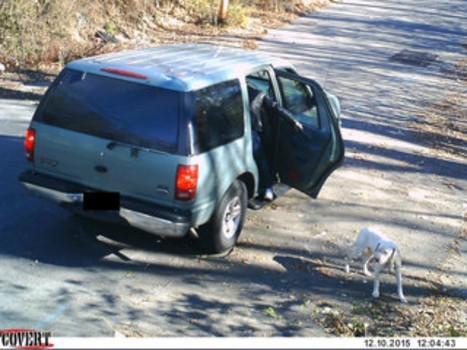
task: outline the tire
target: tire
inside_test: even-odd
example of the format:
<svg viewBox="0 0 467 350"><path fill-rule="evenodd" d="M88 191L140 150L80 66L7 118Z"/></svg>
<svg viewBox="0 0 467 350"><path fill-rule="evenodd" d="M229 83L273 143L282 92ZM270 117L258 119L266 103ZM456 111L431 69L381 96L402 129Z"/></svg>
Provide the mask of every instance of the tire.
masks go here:
<svg viewBox="0 0 467 350"><path fill-rule="evenodd" d="M247 205L247 190L245 185L241 180L236 180L229 188L223 196L209 221L199 229L199 237L203 246L208 253L220 253L232 249L237 241L243 227Z"/></svg>

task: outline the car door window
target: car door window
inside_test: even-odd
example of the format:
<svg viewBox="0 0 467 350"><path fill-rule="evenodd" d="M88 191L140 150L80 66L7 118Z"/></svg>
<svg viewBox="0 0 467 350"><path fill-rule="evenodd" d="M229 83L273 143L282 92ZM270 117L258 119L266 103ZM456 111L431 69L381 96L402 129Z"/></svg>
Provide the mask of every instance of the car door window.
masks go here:
<svg viewBox="0 0 467 350"><path fill-rule="evenodd" d="M247 85L251 88L260 91L264 93L272 99L275 100L274 91L270 75L267 70L262 70L249 74L246 78Z"/></svg>
<svg viewBox="0 0 467 350"><path fill-rule="evenodd" d="M296 119L305 124L314 128L319 129L321 125L315 96L311 88L307 85L299 81L280 76L278 79L282 94L284 106L287 110L293 114Z"/></svg>
<svg viewBox="0 0 467 350"><path fill-rule="evenodd" d="M344 146L338 122L333 116L326 94L316 81L282 70L275 70L282 96L283 105L302 123L302 128L291 127L288 123L279 123L277 146L274 165L282 182L314 198L318 195L322 186L331 173L340 165L344 156Z"/></svg>

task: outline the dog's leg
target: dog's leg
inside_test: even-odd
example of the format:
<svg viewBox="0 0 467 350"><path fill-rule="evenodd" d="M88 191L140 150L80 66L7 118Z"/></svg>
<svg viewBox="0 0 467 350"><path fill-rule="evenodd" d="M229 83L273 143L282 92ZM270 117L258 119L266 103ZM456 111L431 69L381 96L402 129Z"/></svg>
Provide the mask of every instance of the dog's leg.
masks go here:
<svg viewBox="0 0 467 350"><path fill-rule="evenodd" d="M379 298L380 295L379 290L379 282L380 272L382 268L381 264L377 263L376 263L375 267L374 276L374 284L372 296L375 298Z"/></svg>
<svg viewBox="0 0 467 350"><path fill-rule="evenodd" d="M347 251L345 254L345 262L344 269L346 273L350 273L350 269L349 260L351 260L351 251L349 250L353 250L354 247L353 244L351 244L347 242L345 242L346 247Z"/></svg>
<svg viewBox="0 0 467 350"><path fill-rule="evenodd" d="M363 270L365 275L368 276L372 276L371 272L368 269L368 264L371 260L373 258L373 254L371 255L370 255L368 259L365 262L363 266Z"/></svg>
<svg viewBox="0 0 467 350"><path fill-rule="evenodd" d="M345 243L347 247L348 251L345 258L346 262L345 266L344 267L346 273L350 273L350 270L349 261L351 261L361 254L363 250L363 248L362 250L358 244L357 245L358 242L354 243L356 244L351 244Z"/></svg>
<svg viewBox="0 0 467 350"><path fill-rule="evenodd" d="M389 257L389 261L387 264L387 272L390 273L391 271L395 271L395 265L396 259L399 263L399 265L401 264L400 259L400 254L398 250L397 249L393 249L393 251L390 258Z"/></svg>
<svg viewBox="0 0 467 350"><path fill-rule="evenodd" d="M406 303L407 303L407 299L405 297L403 293L402 283L401 270L401 259L399 253L398 254L395 264L395 268L397 284L397 290L398 296L401 302Z"/></svg>
<svg viewBox="0 0 467 350"><path fill-rule="evenodd" d="M402 283L400 266L396 266L396 272L397 284L397 288L398 296L401 302L406 303L407 303L407 300L403 294Z"/></svg>

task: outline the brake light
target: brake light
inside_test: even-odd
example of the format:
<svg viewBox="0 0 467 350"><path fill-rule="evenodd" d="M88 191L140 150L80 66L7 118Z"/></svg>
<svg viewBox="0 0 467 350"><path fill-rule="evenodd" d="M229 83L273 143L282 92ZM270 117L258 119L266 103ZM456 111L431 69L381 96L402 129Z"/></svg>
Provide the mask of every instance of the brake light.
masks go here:
<svg viewBox="0 0 467 350"><path fill-rule="evenodd" d="M176 199L184 201L190 200L194 198L196 194L198 179L198 165L183 165L179 164L177 170L176 184L176 188L175 195Z"/></svg>
<svg viewBox="0 0 467 350"><path fill-rule="evenodd" d="M139 73L121 69L113 68L102 68L101 70L108 73L113 74L119 75L127 77L134 78L138 79L145 80L148 78L147 76Z"/></svg>
<svg viewBox="0 0 467 350"><path fill-rule="evenodd" d="M34 157L35 136L35 130L32 128L28 128L26 132L25 143L24 141L25 149L25 155L27 160L29 161L33 161Z"/></svg>

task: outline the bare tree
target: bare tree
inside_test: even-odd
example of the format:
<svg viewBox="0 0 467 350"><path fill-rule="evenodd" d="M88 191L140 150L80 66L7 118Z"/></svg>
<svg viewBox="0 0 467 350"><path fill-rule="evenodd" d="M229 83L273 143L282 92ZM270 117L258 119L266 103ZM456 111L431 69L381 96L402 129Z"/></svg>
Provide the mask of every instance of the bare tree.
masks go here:
<svg viewBox="0 0 467 350"><path fill-rule="evenodd" d="M227 17L228 11L229 0L221 0L219 13L218 16L218 22L220 23L224 23Z"/></svg>

